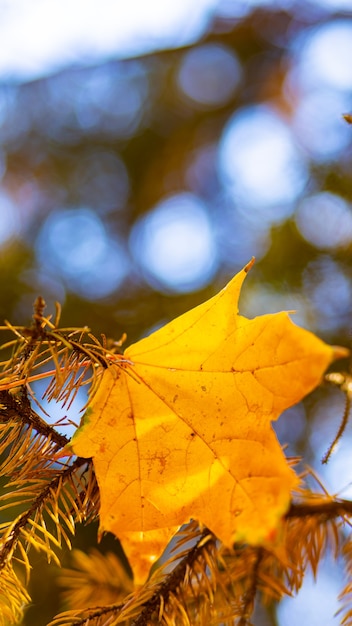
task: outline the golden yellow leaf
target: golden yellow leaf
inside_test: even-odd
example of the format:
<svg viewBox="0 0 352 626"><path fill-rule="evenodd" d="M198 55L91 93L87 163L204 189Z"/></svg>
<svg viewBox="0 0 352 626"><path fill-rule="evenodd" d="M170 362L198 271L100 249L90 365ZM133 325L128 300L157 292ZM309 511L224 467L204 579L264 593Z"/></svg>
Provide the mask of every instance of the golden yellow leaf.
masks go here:
<svg viewBox="0 0 352 626"><path fill-rule="evenodd" d="M103 375L101 384L85 414L83 426L74 435L71 445L75 454L93 459L101 494L100 531L110 531L120 538L127 553L138 574L143 574L179 526L193 518L205 525L229 547L234 541L262 544L274 538L281 519L289 505L291 491L299 481L287 462L270 423L285 409L297 402L318 384L324 371L334 357L334 350L309 332L294 325L287 313L266 315L250 320L237 314L238 297L250 263L217 295L181 316L146 338L129 347Z"/></svg>

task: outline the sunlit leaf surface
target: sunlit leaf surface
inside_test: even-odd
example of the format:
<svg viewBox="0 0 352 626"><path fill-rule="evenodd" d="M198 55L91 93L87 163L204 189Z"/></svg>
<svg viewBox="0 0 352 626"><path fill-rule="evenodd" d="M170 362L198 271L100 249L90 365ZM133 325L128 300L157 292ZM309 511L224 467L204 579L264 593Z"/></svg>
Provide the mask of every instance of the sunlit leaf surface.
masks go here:
<svg viewBox="0 0 352 626"><path fill-rule="evenodd" d="M204 524L229 547L235 540L262 545L276 537L281 518L289 504L291 490L299 483L295 474L288 464L270 424L283 410L297 402L318 384L324 371L333 358L333 349L307 331L295 326L286 313L266 315L250 320L237 315L238 297L250 263L219 293L201 305L187 312L148 337L131 346L104 374L100 387L86 413L83 425L74 436L71 446L77 455L93 458L101 493L100 530L112 532L121 539L132 563L139 573L159 555L167 540L180 525L193 518Z"/></svg>

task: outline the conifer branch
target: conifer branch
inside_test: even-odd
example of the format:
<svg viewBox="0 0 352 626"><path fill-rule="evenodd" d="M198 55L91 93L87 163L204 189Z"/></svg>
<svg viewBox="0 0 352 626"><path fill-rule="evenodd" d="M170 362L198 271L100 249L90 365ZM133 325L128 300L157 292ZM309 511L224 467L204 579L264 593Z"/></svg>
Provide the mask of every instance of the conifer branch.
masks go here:
<svg viewBox="0 0 352 626"><path fill-rule="evenodd" d="M192 570L193 566L204 550L209 550L210 546L215 546L215 537L211 534L209 530L205 528L202 532L197 542L180 561L172 571L164 579L158 586L151 598L145 604L139 616L132 622L131 626L147 626L150 622L152 615L159 615L161 603L166 606L170 594L175 592L184 581L188 570Z"/></svg>
<svg viewBox="0 0 352 626"><path fill-rule="evenodd" d="M90 386L90 399L98 387L103 371L113 363L121 366L117 341L109 347L104 337L99 342L87 328L58 328L59 313L53 322L43 314L45 303L40 297L36 302L32 325L28 328L7 326L17 337L4 348L13 350L11 357L1 363L0 408L0 452L2 456L1 475L10 478L0 500L0 511L11 508L16 511L16 518L0 525L3 535L0 542L0 604L3 596L4 614L9 621L20 618L23 605L29 601L29 597L12 565L15 560L29 573L29 548L35 547L57 562L56 549L65 543L71 549L70 539L77 521L90 521L98 516L99 493L92 462L80 457L62 464L57 453L69 443L69 439L59 433L33 410L29 396L31 382L49 376L49 383L44 395L48 401L54 399L68 406L84 384ZM190 522L177 533L172 544L171 557L154 571L144 585L120 601L131 589L117 574L117 584L109 587L113 604L77 610L74 605L83 576L90 577L91 589L96 581L97 566L108 569L108 559L103 555L87 558L86 568L66 569L64 575L68 591L65 596L73 609L56 616L49 626L113 626L124 623L130 626L203 624L207 623L246 626L251 618L258 591L265 600L277 600L300 589L307 566L316 572L320 559L330 546L340 547L341 523L352 516L352 501L302 491L292 503L285 517L286 554L282 562L278 554L262 547L236 544L228 551L207 528L200 529L196 522ZM342 434L346 424L350 406L348 399L341 425L328 454ZM352 550L345 553L349 573ZM345 598L350 595L350 585L342 591ZM88 588L83 605L90 605Z"/></svg>
<svg viewBox="0 0 352 626"><path fill-rule="evenodd" d="M175 546L175 554L155 572L142 588L127 597L123 603L117 603L104 607L96 607L89 609L77 611L68 611L57 616L48 626L87 626L91 624L95 626L106 624L113 625L127 623L131 626L148 626L153 623L168 624L166 613L170 603L172 611L179 609L186 615L186 603L182 603L177 599L178 595L182 596L182 587L190 584L190 578L197 562L215 546L216 539L206 528L201 532L192 521L189 525L190 536L195 532L198 536L195 545L180 556ZM179 561L169 574L164 572L174 560ZM205 567L214 565L205 558L204 567L201 572L206 580ZM180 535L180 544L182 545L186 537L184 530ZM108 621L102 621L106 617Z"/></svg>
<svg viewBox="0 0 352 626"><path fill-rule="evenodd" d="M253 611L254 603L259 585L259 571L264 552L262 548L258 548L256 551L256 555L252 569L249 573L249 584L244 594L243 603L243 609L242 614L238 623L238 626L247 626L250 617Z"/></svg>
<svg viewBox="0 0 352 626"><path fill-rule="evenodd" d="M37 433L54 442L58 448L63 448L69 443L69 439L64 435L57 432L56 429L42 419L32 408L30 404L24 387L18 397L13 395L6 390L0 391L0 422L9 424L12 420L19 421L24 425L34 428Z"/></svg>
<svg viewBox="0 0 352 626"><path fill-rule="evenodd" d="M297 503L292 502L286 516L287 519L294 518L298 518L316 516L322 516L326 519L331 519L346 516L352 516L352 501L343 499L330 499L326 500L321 500L317 502L315 501L309 502L309 501Z"/></svg>
<svg viewBox="0 0 352 626"><path fill-rule="evenodd" d="M53 498L61 485L66 480L71 476L81 467L85 464L87 464L87 460L82 458L77 458L74 463L65 469L58 472L56 477L48 484L45 487L34 500L29 508L17 518L14 524L10 525L7 533L2 540L0 550L0 571L8 561L9 557L13 553L20 536L32 517L39 513L48 500Z"/></svg>
<svg viewBox="0 0 352 626"><path fill-rule="evenodd" d="M96 607L89 609L74 611L66 611L56 616L47 626L99 626L104 624L102 621L106 616L109 621L104 623L110 625L114 623L109 618L116 613L122 610L126 604L120 602L119 604L109 605L105 607Z"/></svg>

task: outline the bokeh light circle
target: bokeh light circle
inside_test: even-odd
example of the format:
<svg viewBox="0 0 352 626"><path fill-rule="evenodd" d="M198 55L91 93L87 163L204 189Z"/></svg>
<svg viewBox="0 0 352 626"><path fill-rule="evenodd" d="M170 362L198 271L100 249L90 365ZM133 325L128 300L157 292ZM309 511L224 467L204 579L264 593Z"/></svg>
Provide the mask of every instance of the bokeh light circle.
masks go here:
<svg viewBox="0 0 352 626"><path fill-rule="evenodd" d="M345 325L349 328L352 312L352 290L351 281L349 276L341 265L333 260L326 254L322 254L308 264L303 273L303 290L306 296L306 300L311 310L310 327L319 333L329 331L333 331L339 329Z"/></svg>
<svg viewBox="0 0 352 626"><path fill-rule="evenodd" d="M310 243L319 249L332 249L346 246L350 244L352 240L352 210L348 203L339 196L328 192L323 192L312 195L306 198L302 201L297 209L295 217L296 224L303 237Z"/></svg>
<svg viewBox="0 0 352 626"><path fill-rule="evenodd" d="M350 110L350 97L340 92L324 88L306 92L299 101L294 112L293 127L299 142L307 152L309 156L319 162L323 162L339 158L341 154L348 146L350 142L350 136L346 129L346 124L342 118L341 112Z"/></svg>
<svg viewBox="0 0 352 626"><path fill-rule="evenodd" d="M193 48L184 55L177 77L179 86L184 95L188 97L192 102L202 107L214 107L223 105L227 103L233 95L239 83L241 72L241 66L234 52L222 45L210 43Z"/></svg>
<svg viewBox="0 0 352 626"><path fill-rule="evenodd" d="M309 90L318 86L341 90L350 90L352 86L352 73L351 69L352 49L352 21L345 19L337 19L318 26L308 31L303 42L301 41L297 53L299 61L294 71L295 76L302 85Z"/></svg>
<svg viewBox="0 0 352 626"><path fill-rule="evenodd" d="M197 197L189 193L182 193L170 197L166 199L137 221L132 230L130 244L133 256L149 283L156 288L173 292L186 292L201 288L211 280L217 268L217 258L215 242L212 227L205 207Z"/></svg>
<svg viewBox="0 0 352 626"><path fill-rule="evenodd" d="M303 190L307 179L307 174L305 164L287 126L274 111L268 107L260 105L246 108L234 114L225 127L219 146L219 173L223 183L239 204L261 214L263 218L275 222L286 218L292 212L292 204ZM276 207L274 212L265 213L265 207Z"/></svg>
<svg viewBox="0 0 352 626"><path fill-rule="evenodd" d="M126 276L128 269L128 261L121 245L116 239L109 237L101 220L92 210L84 208L65 210L58 210L49 215L40 232L36 244L37 258L41 267L62 277L70 290L89 300L94 300L106 297L116 290Z"/></svg>

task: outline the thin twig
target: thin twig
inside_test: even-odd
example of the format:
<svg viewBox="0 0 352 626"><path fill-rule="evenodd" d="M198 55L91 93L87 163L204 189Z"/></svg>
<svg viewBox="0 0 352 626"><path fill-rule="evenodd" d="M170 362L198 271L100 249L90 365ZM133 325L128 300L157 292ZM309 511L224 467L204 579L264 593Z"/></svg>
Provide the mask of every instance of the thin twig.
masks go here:
<svg viewBox="0 0 352 626"><path fill-rule="evenodd" d="M339 428L335 437L333 441L330 445L327 451L322 459L322 463L325 464L327 463L337 443L338 443L344 432L348 422L348 419L351 407L351 400L350 393L346 393L345 409L343 414Z"/></svg>

